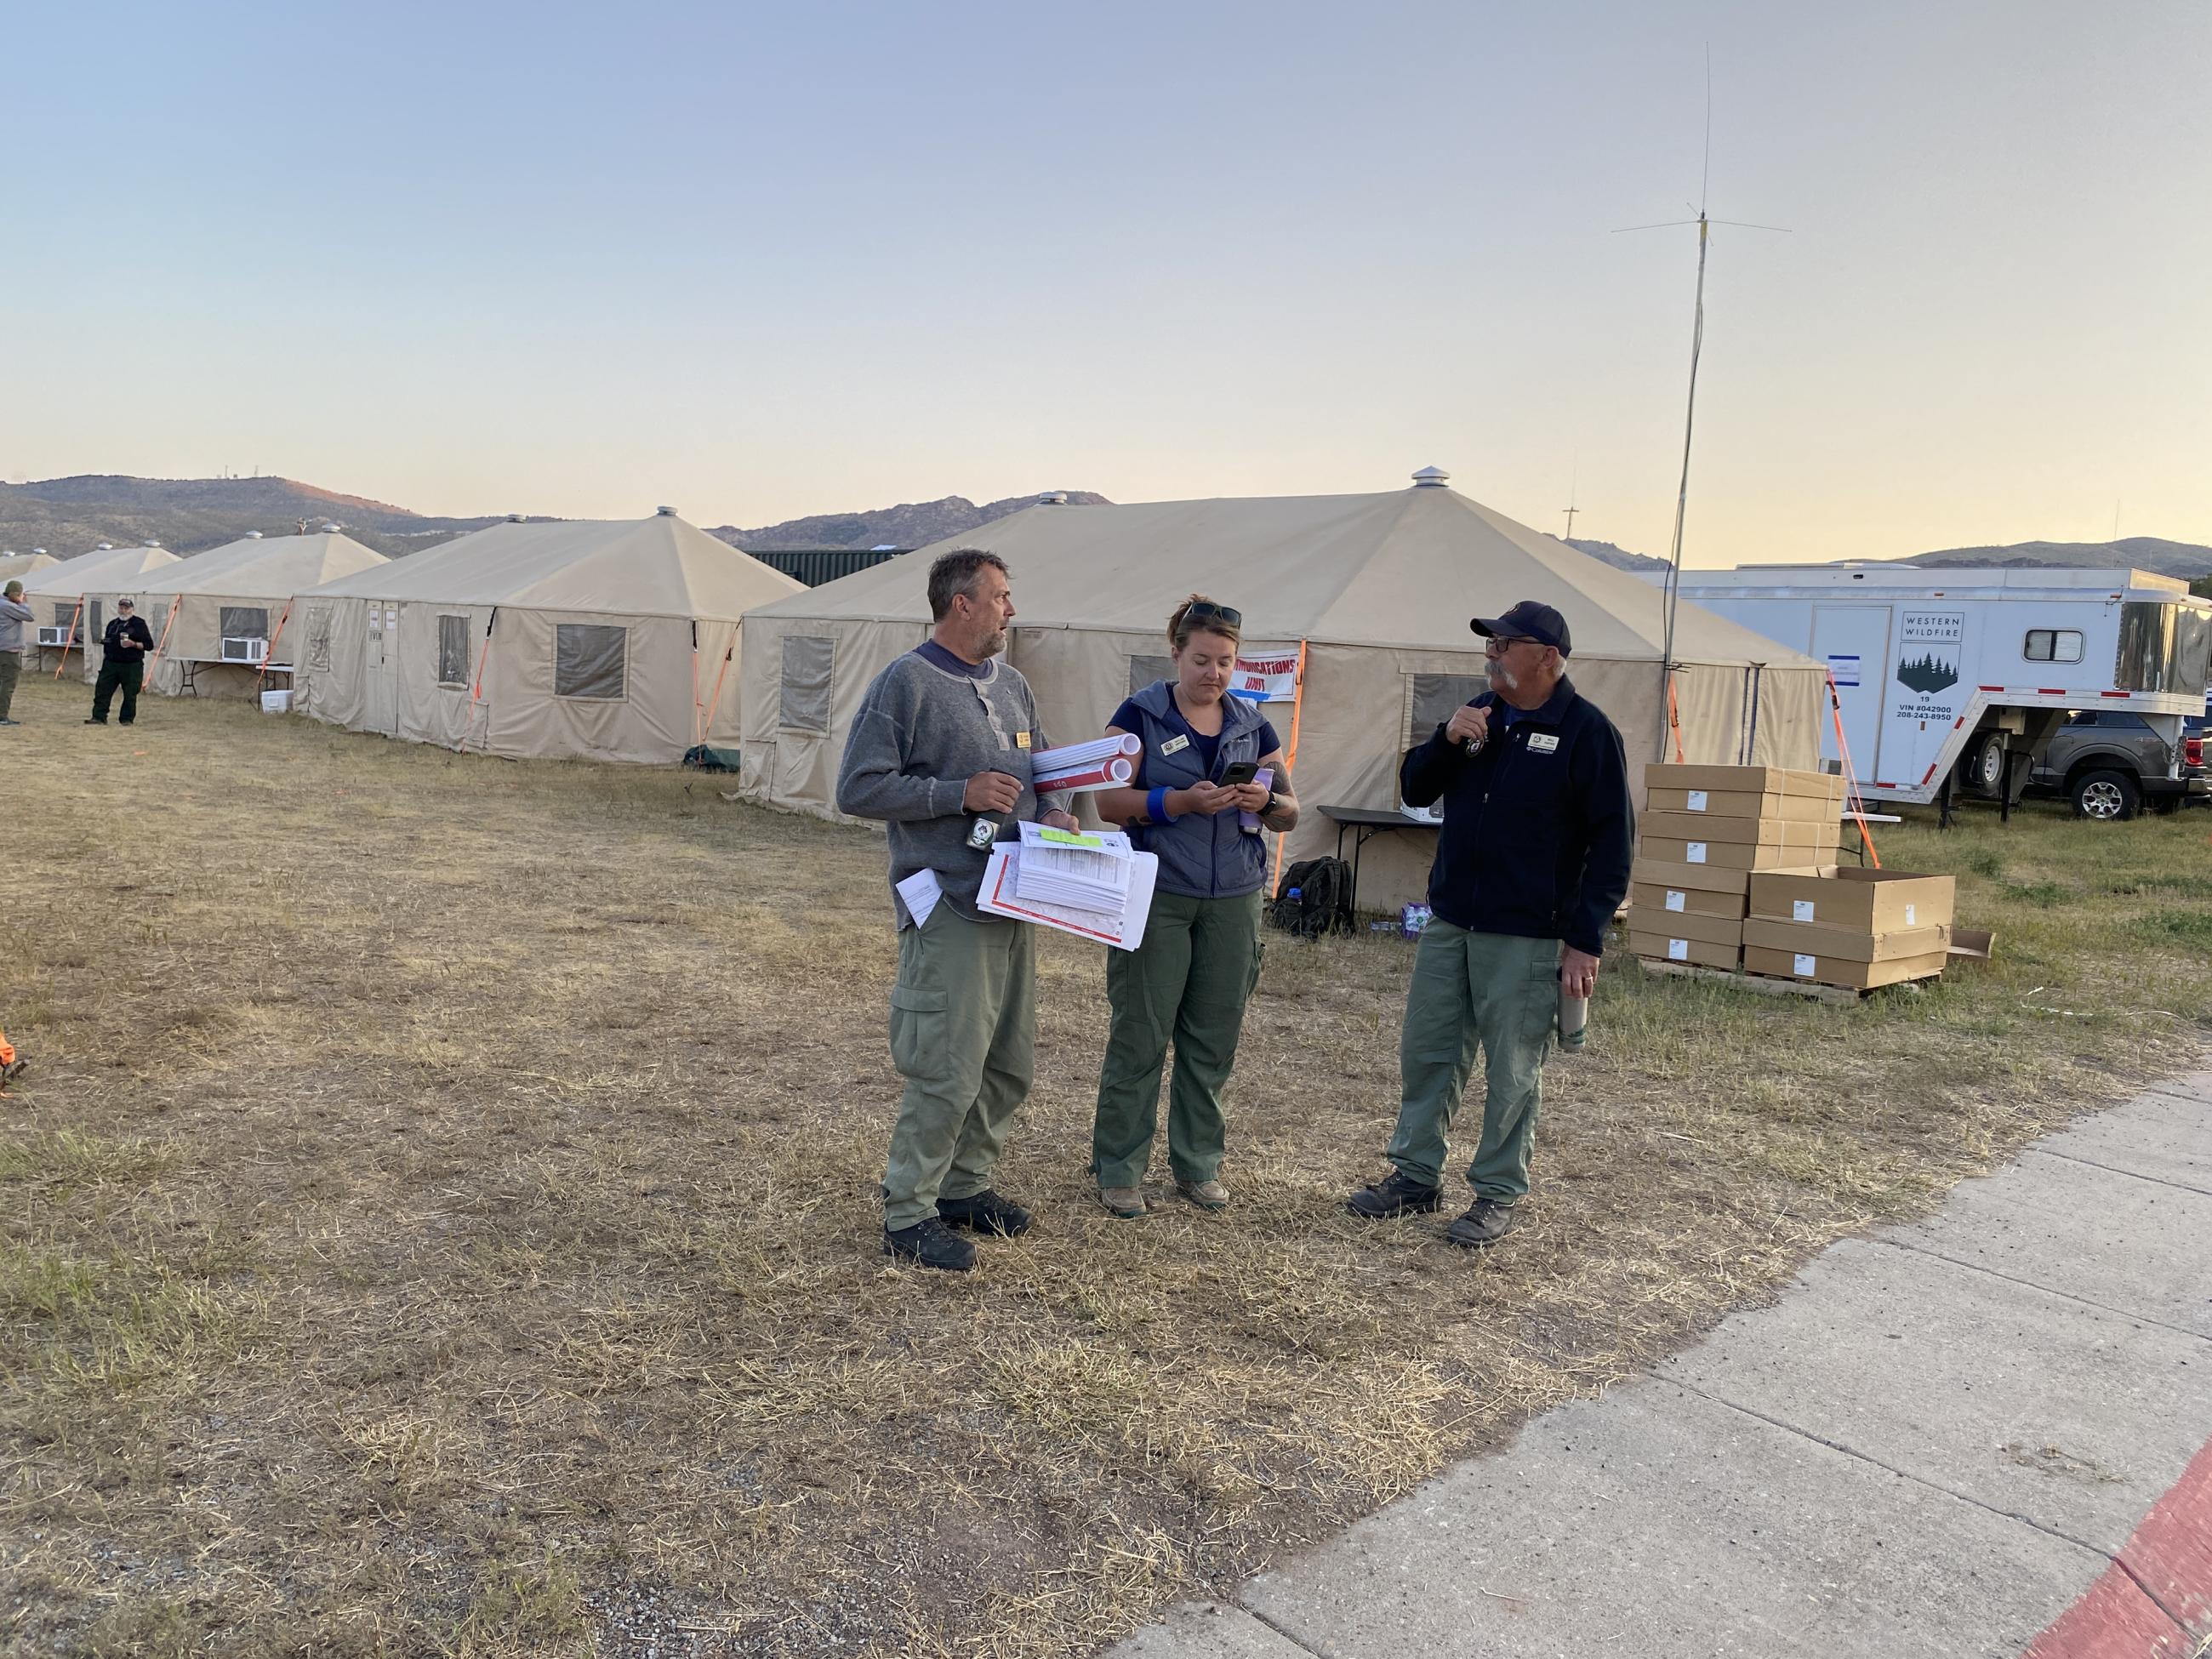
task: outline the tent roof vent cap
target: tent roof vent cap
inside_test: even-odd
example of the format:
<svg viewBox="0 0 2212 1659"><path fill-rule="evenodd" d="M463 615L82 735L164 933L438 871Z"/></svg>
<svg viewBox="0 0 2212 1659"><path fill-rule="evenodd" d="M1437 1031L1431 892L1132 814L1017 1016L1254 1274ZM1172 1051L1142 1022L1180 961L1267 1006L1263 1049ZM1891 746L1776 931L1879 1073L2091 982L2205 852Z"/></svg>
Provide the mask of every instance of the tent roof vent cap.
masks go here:
<svg viewBox="0 0 2212 1659"><path fill-rule="evenodd" d="M1038 496L1038 505L1066 505L1067 501L1066 492L1062 491L1048 491Z"/></svg>
<svg viewBox="0 0 2212 1659"><path fill-rule="evenodd" d="M157 538L149 538L142 541L142 547L152 549L158 549L161 544Z"/></svg>
<svg viewBox="0 0 2212 1659"><path fill-rule="evenodd" d="M264 538L264 532L257 530L246 532L246 539L259 539Z"/></svg>
<svg viewBox="0 0 2212 1659"><path fill-rule="evenodd" d="M32 550L33 556L44 556L47 550L45 547L35 547Z"/></svg>
<svg viewBox="0 0 2212 1659"><path fill-rule="evenodd" d="M674 518L679 516L677 508L672 506L662 505L656 507L655 516Z"/></svg>
<svg viewBox="0 0 2212 1659"><path fill-rule="evenodd" d="M112 550L114 544L110 542L103 541L97 544L95 550Z"/></svg>
<svg viewBox="0 0 2212 1659"><path fill-rule="evenodd" d="M520 524L525 521L525 515L519 513L512 513L506 516L506 522Z"/></svg>
<svg viewBox="0 0 2212 1659"><path fill-rule="evenodd" d="M1448 484L1450 475L1441 468L1430 465L1411 474L1414 487L1443 487Z"/></svg>

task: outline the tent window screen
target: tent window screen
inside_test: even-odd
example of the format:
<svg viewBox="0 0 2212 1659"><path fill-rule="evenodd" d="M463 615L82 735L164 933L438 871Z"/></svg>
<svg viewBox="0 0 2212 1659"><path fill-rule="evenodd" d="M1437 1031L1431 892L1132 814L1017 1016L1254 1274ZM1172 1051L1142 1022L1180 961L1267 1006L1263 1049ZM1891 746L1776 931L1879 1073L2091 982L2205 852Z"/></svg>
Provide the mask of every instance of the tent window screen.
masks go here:
<svg viewBox="0 0 2212 1659"><path fill-rule="evenodd" d="M1427 739L1437 726L1449 720L1452 713L1489 689L1487 677L1426 674L1411 675L1411 704L1408 727L1404 736L1407 747Z"/></svg>
<svg viewBox="0 0 2212 1659"><path fill-rule="evenodd" d="M221 636L226 638L246 638L264 640L269 639L269 611L264 607L230 606L220 606Z"/></svg>
<svg viewBox="0 0 2212 1659"><path fill-rule="evenodd" d="M104 637L103 623L103 601L96 598L87 600L87 617L86 626L90 637L98 638Z"/></svg>
<svg viewBox="0 0 2212 1659"><path fill-rule="evenodd" d="M806 732L827 733L830 728L835 641L829 636L790 635L783 637L779 719L780 729Z"/></svg>
<svg viewBox="0 0 2212 1659"><path fill-rule="evenodd" d="M2062 629L2031 629L2027 631L2024 642L2024 659L2035 662L2077 663L2082 660L2084 647L2083 635L2080 631Z"/></svg>
<svg viewBox="0 0 2212 1659"><path fill-rule="evenodd" d="M1127 694L1132 696L1159 680L1175 678L1173 659L1168 656L1135 655L1130 659Z"/></svg>
<svg viewBox="0 0 2212 1659"><path fill-rule="evenodd" d="M469 676L469 618L464 615L439 615L438 619L438 682L442 685L452 687L466 685Z"/></svg>
<svg viewBox="0 0 2212 1659"><path fill-rule="evenodd" d="M331 608L327 605L310 606L307 618L307 666L313 672L327 672L330 667L330 653L331 626Z"/></svg>
<svg viewBox="0 0 2212 1659"><path fill-rule="evenodd" d="M555 695L567 697L619 700L625 696L626 629L619 626L574 623L557 623Z"/></svg>

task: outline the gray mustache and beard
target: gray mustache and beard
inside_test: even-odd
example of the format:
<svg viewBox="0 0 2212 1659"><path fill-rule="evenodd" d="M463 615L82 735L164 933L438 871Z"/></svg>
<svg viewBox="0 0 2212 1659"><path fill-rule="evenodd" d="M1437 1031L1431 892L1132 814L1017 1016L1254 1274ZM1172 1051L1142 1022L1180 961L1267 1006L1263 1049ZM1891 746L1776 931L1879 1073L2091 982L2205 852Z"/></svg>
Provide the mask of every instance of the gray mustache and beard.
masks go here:
<svg viewBox="0 0 2212 1659"><path fill-rule="evenodd" d="M1493 659L1486 664L1488 684L1493 691L1502 692L1519 690L1520 681L1500 660Z"/></svg>

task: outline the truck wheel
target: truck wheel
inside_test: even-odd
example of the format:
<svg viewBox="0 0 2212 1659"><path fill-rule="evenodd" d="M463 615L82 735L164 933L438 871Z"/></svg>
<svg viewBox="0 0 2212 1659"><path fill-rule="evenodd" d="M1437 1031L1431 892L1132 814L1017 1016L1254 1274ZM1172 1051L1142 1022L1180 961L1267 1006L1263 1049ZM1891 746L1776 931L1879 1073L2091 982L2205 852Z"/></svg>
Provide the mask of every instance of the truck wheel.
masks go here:
<svg viewBox="0 0 2212 1659"><path fill-rule="evenodd" d="M1999 793L2004 781L2006 740L2002 732L1992 732L1975 738L1961 764L1960 779L1965 787L1976 794L1993 799Z"/></svg>
<svg viewBox="0 0 2212 1659"><path fill-rule="evenodd" d="M2085 774L2075 781L2069 792L2077 817L2109 821L2124 820L2135 816L2141 799L2137 781L2124 771L2103 769Z"/></svg>

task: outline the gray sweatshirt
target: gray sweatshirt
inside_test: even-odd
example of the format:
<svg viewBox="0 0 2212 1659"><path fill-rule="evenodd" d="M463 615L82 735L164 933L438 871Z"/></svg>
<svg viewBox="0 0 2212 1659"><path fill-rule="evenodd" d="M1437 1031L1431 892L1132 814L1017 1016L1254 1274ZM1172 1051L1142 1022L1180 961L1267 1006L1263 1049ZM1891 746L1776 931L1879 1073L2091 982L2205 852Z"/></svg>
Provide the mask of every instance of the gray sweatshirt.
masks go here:
<svg viewBox="0 0 2212 1659"><path fill-rule="evenodd" d="M34 611L27 605L0 597L0 652L19 652L26 647L23 623L34 621Z"/></svg>
<svg viewBox="0 0 2212 1659"><path fill-rule="evenodd" d="M968 781L981 771L1001 771L1022 781L1022 792L1012 815L997 815L1002 835L1015 822L1067 807L1065 793L1038 798L1030 786L1031 756L1048 745L1037 722L1034 696L1024 678L1004 660L993 660L988 677L972 679L939 668L916 653L906 653L889 665L869 686L849 732L836 786L837 808L850 815L887 822L895 920L902 930L912 921L895 884L926 867L934 871L945 899L965 916L987 921L975 902L989 854L967 847L966 839L975 816L962 805Z"/></svg>

